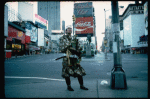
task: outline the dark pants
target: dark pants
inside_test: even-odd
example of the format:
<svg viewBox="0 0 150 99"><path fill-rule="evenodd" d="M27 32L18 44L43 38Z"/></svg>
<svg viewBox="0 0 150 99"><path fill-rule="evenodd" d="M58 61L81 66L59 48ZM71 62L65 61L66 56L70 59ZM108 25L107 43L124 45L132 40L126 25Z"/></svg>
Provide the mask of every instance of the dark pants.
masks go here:
<svg viewBox="0 0 150 99"><path fill-rule="evenodd" d="M83 85L83 77L82 76L78 76L78 80L80 85ZM71 84L70 77L66 77L65 80L66 80L66 84L69 85Z"/></svg>

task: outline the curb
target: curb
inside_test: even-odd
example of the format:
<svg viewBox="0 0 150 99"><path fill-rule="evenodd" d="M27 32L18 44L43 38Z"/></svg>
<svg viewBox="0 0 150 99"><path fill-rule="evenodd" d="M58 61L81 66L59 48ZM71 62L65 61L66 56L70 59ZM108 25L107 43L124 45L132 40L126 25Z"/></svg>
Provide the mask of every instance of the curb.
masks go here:
<svg viewBox="0 0 150 99"><path fill-rule="evenodd" d="M99 96L99 80L97 78L97 98L101 98Z"/></svg>

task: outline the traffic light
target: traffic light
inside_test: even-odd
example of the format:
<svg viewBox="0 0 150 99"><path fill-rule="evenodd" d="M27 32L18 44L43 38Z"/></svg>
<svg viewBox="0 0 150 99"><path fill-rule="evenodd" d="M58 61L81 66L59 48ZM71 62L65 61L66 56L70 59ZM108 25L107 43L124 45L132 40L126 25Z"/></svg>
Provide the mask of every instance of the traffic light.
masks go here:
<svg viewBox="0 0 150 99"><path fill-rule="evenodd" d="M46 41L46 46L48 46L48 41Z"/></svg>
<svg viewBox="0 0 150 99"><path fill-rule="evenodd" d="M76 19L75 15L72 16L73 21L77 20Z"/></svg>

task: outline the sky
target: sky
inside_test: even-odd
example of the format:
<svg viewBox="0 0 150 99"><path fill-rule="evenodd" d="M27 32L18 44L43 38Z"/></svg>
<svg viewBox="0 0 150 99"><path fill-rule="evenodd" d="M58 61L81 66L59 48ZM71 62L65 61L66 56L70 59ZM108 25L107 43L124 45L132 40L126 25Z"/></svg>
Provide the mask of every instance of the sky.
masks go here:
<svg viewBox="0 0 150 99"><path fill-rule="evenodd" d="M93 6L95 9L96 30L97 41L98 49L100 49L101 44L102 46L102 42L104 35L105 34L100 34L105 31L105 20L104 9L109 11L106 11L106 20L111 14L111 1L91 1L93 2ZM72 25L72 19L74 4L75 3L70 1L61 1L60 5L61 21L64 20L65 22L65 26ZM128 4L135 4L135 1L119 1L118 4L118 6L124 6L124 8L120 8L119 11L120 16L122 13L123 15L124 10L127 8ZM76 3L81 3L82 1L79 1L80 2L75 2ZM83 1L84 2L85 2L87 1Z"/></svg>

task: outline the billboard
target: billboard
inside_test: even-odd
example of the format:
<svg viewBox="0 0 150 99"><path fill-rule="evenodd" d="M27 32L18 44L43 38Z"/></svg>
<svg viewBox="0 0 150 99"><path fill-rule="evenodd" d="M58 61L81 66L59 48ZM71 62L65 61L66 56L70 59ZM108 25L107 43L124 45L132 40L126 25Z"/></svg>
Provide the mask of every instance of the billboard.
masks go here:
<svg viewBox="0 0 150 99"><path fill-rule="evenodd" d="M76 18L75 25L75 31L76 35L81 36L82 35L83 36L87 36L88 33L92 35L90 36L93 36L93 17L78 17L80 18Z"/></svg>
<svg viewBox="0 0 150 99"><path fill-rule="evenodd" d="M7 36L6 40L12 41L13 37L14 38L22 41L20 42L23 44L25 44L25 33L11 26L8 26L8 38Z"/></svg>
<svg viewBox="0 0 150 99"><path fill-rule="evenodd" d="M25 28L26 32L26 36L29 36L31 41L36 42L37 40L37 28L30 23L27 22L26 25L26 30Z"/></svg>
<svg viewBox="0 0 150 99"><path fill-rule="evenodd" d="M35 24L36 24L40 27L45 29L48 30L48 21L43 18L37 14L35 14Z"/></svg>
<svg viewBox="0 0 150 99"><path fill-rule="evenodd" d="M32 25L32 28L30 34L31 41L36 42L37 42L37 28Z"/></svg>
<svg viewBox="0 0 150 99"><path fill-rule="evenodd" d="M42 29L38 28L38 46L44 46L44 29Z"/></svg>
<svg viewBox="0 0 150 99"><path fill-rule="evenodd" d="M74 6L74 15L77 17L88 17L93 16L93 9L92 2L88 2L86 3L75 3Z"/></svg>

